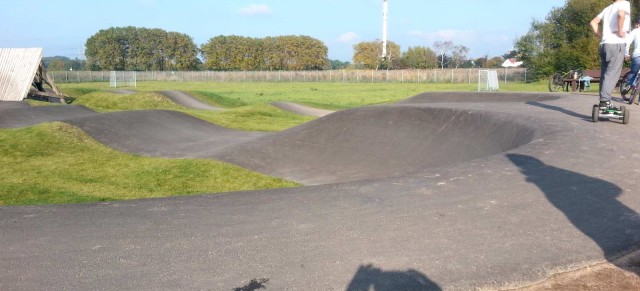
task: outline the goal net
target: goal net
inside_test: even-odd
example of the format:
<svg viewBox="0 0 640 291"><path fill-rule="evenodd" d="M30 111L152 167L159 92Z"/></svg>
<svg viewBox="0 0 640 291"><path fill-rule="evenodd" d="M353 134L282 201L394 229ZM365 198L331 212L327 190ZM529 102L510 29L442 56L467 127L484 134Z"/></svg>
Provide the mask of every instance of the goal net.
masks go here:
<svg viewBox="0 0 640 291"><path fill-rule="evenodd" d="M479 70L478 81L478 91L498 91L499 89L499 84L497 75L497 71L493 70Z"/></svg>
<svg viewBox="0 0 640 291"><path fill-rule="evenodd" d="M136 78L136 72L134 71L111 71L110 76L110 87L136 87L137 83Z"/></svg>

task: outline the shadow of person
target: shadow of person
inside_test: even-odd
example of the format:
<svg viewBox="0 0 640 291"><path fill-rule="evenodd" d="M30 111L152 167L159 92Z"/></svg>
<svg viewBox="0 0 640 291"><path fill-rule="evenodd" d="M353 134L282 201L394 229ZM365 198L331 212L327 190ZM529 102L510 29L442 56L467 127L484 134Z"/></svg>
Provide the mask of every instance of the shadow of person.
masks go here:
<svg viewBox="0 0 640 291"><path fill-rule="evenodd" d="M394 291L396 290L417 291L442 290L439 285L433 282L423 274L414 270L402 271L384 271L370 264L365 266L360 266L357 272L354 276L346 290L347 291Z"/></svg>
<svg viewBox="0 0 640 291"><path fill-rule="evenodd" d="M640 215L616 199L622 192L621 188L607 181L548 165L536 158L529 156L517 154L508 154L507 156L512 163L519 167L521 172L525 175L527 181L536 185L545 195L549 202L564 214L577 229L590 238L601 248L607 260L612 261L625 252L629 251L640 244ZM617 266L622 268L626 266Z"/></svg>
<svg viewBox="0 0 640 291"><path fill-rule="evenodd" d="M562 107L550 105L533 101L535 102L527 102L526 104L542 108L556 111L575 117L580 118L587 121L591 121L593 117L586 115L582 114L569 110L562 108ZM589 110L592 108L588 108Z"/></svg>

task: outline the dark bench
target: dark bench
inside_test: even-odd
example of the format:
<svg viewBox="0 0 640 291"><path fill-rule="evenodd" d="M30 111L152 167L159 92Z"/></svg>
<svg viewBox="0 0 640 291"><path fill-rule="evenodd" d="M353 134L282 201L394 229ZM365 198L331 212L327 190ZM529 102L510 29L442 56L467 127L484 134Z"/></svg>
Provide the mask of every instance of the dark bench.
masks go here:
<svg viewBox="0 0 640 291"><path fill-rule="evenodd" d="M580 91L585 90L585 81L580 78L587 76L592 79L586 84L595 83L599 83L601 79L601 70L583 70L581 75L578 71L572 71L567 74L563 80L565 86L565 90L569 92L569 87L574 92L580 89ZM624 76L631 70L628 68L623 68L618 83L618 87L624 80Z"/></svg>

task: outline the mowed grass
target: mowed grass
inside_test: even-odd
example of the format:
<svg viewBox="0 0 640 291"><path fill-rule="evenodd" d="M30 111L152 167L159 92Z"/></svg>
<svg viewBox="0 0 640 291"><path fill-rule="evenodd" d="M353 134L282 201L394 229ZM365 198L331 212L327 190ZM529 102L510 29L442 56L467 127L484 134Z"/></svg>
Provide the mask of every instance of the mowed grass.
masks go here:
<svg viewBox="0 0 640 291"><path fill-rule="evenodd" d="M109 148L95 141L79 129L67 124L56 122L52 122L19 129L0 129L0 165L0 205L30 205L91 202L159 197L181 195L290 187L296 187L295 183L249 171L236 166L211 160L150 158L122 153Z"/></svg>
<svg viewBox="0 0 640 291"><path fill-rule="evenodd" d="M212 123L225 127L239 130L252 131L280 131L304 123L315 118L312 117L299 115L265 104L254 103L250 105L240 106L223 111L197 110L189 109L176 104L164 96L157 92L145 91L125 95L102 91L97 91L76 97L72 104L77 105L82 105L99 112L104 112L130 110L173 110L182 112Z"/></svg>
<svg viewBox="0 0 640 291"><path fill-rule="evenodd" d="M179 82L140 82L136 88L128 88L140 92L149 92L167 90L180 90L196 96L206 103L226 108L235 108L258 104L267 104L278 101L285 101L296 102L324 109L336 110L368 105L395 102L425 92L439 92L450 91L470 92L477 91L477 84L419 83L276 83L259 82L253 83ZM535 83L501 83L500 91L507 92L548 92L546 81ZM83 83L81 84L62 84L63 91L91 88L97 90L109 90L106 83Z"/></svg>
<svg viewBox="0 0 640 291"><path fill-rule="evenodd" d="M210 160L150 158L118 152L95 141L79 129L63 123L53 122L25 128L0 130L0 164L0 205L31 205L90 202L158 197L288 187L296 187L295 183L259 174L232 165ZM444 84L388 83L378 84L364 83L356 84L334 83L272 83L140 82L136 88L129 88L137 93L125 95L113 93L107 83L59 84L65 93L74 97L73 104L82 105L100 112L128 110L176 110L219 125L235 129L254 131L280 131L314 119L281 110L268 104L277 101L288 101L301 103L320 108L336 110L366 105L395 102L423 92L442 91L473 91L477 89L475 84ZM227 109L222 111L192 110L179 106L157 92L163 90L181 90L196 96L203 101ZM527 91L546 92L546 82L529 84L515 83L501 85L501 91ZM35 105L48 103L30 102Z"/></svg>

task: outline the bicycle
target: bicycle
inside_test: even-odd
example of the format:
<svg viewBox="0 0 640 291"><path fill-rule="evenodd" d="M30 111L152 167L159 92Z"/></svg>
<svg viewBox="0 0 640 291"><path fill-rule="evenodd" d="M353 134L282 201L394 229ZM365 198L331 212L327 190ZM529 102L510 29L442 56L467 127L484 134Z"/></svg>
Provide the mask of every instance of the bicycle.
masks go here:
<svg viewBox="0 0 640 291"><path fill-rule="evenodd" d="M551 75L549 79L549 83L548 86L549 92L558 92L561 88L565 91L569 91L569 84L563 80L568 79L579 79L583 76L582 70L571 70L567 72L557 72Z"/></svg>
<svg viewBox="0 0 640 291"><path fill-rule="evenodd" d="M640 73L636 74L631 86L627 89L625 89L627 82L627 81L631 74L631 72L629 72L624 75L623 80L624 80L622 84L620 86L620 92L623 99L623 100L628 102L628 104L639 104L639 97L638 86L640 79Z"/></svg>

